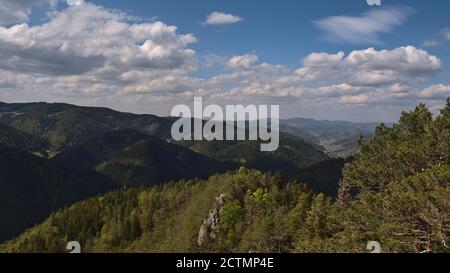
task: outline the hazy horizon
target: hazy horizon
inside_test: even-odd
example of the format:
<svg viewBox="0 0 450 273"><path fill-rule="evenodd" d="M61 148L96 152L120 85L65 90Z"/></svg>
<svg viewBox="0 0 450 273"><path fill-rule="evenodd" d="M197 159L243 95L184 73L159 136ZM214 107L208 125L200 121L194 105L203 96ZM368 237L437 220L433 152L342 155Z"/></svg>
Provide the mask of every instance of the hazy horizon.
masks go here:
<svg viewBox="0 0 450 273"><path fill-rule="evenodd" d="M66 104L81 107L105 108L118 112L128 113L132 114L141 115L152 115L164 118L177 118L179 117L169 115L171 114L166 115L159 115L154 113L148 112L143 112L123 111L119 109L115 109L114 107L103 106L99 105L86 105L76 104L68 102L62 102L54 101L56 102L36 101L20 101L16 102L0 101L0 103L13 104L31 104L35 103L56 104ZM376 121L356 121L335 119L318 119L313 117L297 116L290 117L281 117L281 120L288 120L301 119L312 120L322 122L348 122L357 124L358 123L365 123L369 124L378 123L384 123L388 124L397 123L399 120L389 121L382 121L384 120L379 121L375 120Z"/></svg>

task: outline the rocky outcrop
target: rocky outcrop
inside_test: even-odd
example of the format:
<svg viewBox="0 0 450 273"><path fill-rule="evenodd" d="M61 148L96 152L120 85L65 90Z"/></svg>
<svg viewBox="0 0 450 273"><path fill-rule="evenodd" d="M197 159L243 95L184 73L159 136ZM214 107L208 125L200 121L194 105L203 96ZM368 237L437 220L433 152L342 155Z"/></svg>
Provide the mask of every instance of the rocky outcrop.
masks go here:
<svg viewBox="0 0 450 273"><path fill-rule="evenodd" d="M214 206L204 221L200 229L197 244L202 247L207 242L216 238L219 231L220 217L223 207L225 200L225 194L221 194L220 196L216 198Z"/></svg>

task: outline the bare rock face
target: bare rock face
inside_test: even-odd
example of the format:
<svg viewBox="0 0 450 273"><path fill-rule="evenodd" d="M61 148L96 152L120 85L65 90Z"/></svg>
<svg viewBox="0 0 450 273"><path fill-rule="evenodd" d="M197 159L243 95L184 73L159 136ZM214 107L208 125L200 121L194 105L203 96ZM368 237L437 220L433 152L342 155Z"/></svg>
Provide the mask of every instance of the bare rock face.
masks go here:
<svg viewBox="0 0 450 273"><path fill-rule="evenodd" d="M223 205L225 201L225 194L222 194L218 197L216 197L215 204L213 208L209 213L206 219L204 220L199 232L198 240L197 242L199 246L203 245L207 242L216 238L219 231L220 215L222 211Z"/></svg>

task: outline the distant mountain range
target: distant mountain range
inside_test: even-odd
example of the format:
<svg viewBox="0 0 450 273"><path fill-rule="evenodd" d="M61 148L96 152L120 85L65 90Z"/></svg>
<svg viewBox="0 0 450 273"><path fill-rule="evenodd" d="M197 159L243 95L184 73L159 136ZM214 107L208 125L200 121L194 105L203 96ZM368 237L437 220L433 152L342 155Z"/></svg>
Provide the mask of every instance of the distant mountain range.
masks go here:
<svg viewBox="0 0 450 273"><path fill-rule="evenodd" d="M280 130L304 139L306 142L318 145L324 148L330 156L337 157L348 157L354 154L358 150L360 138L366 139L373 135L375 128L381 123L355 123L344 121L330 121L326 120L320 121L312 119L296 118L279 121L282 124ZM389 126L393 124L385 124Z"/></svg>
<svg viewBox="0 0 450 273"><path fill-rule="evenodd" d="M139 115L119 112L106 108L84 107L65 104L32 103L14 104L0 103L0 186L2 190L0 197L0 222L9 224L0 226L0 241L11 238L43 220L51 213L83 199L123 187L139 187L186 179L207 178L214 174L237 169L242 166L263 171L280 172L289 179L301 181L317 192L323 192L332 196L336 194L345 160L332 158L340 154L350 155L355 150L360 135L369 136L375 125L338 122L323 122L301 119L283 120L281 126L280 147L276 152L260 153L260 143L252 141L191 141L173 142L170 133L174 118L163 118L152 115ZM327 151L332 146L337 149Z"/></svg>
<svg viewBox="0 0 450 273"><path fill-rule="evenodd" d="M140 115L118 112L107 108L83 107L65 104L31 103L14 104L0 103L0 122L12 128L17 129L19 133L34 137L34 142L33 146L38 148L47 144L47 148L53 152L58 152L68 147L81 144L93 136L114 130L133 129L145 134L164 140L170 140L170 129L174 120L170 118L163 118L152 115ZM356 151L359 138L371 136L378 123L355 123L343 121L320 121L311 119L295 118L280 121L280 130L285 133L297 137L314 146L318 150L325 151L330 155L347 157ZM0 135L0 141L5 142L4 136Z"/></svg>

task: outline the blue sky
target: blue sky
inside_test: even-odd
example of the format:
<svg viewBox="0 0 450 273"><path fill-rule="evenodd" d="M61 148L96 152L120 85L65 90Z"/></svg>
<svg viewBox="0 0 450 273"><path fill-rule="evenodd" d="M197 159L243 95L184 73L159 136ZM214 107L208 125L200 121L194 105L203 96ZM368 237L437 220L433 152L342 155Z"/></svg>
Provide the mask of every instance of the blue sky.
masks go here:
<svg viewBox="0 0 450 273"><path fill-rule="evenodd" d="M365 0L349 0L341 1L319 0L243 0L195 0L191 1L171 0L153 0L149 1L137 0L122 1L118 0L105 0L101 1L90 1L108 7L128 11L132 14L144 17L155 17L164 22L178 27L181 33L194 33L200 42L193 46L200 54L219 53L230 55L245 54L249 52L256 52L267 62L297 66L300 59L311 52L320 51L330 52L343 50L348 51L374 45L370 43L363 43L355 46L344 43L325 42L312 22L328 16L345 15L357 15L379 7L369 7ZM450 24L450 2L445 0L426 1L422 0L383 0L381 9L385 6L408 6L414 8L414 12L406 22L391 32L381 36L383 42L376 46L380 48L392 48L409 44L421 45L425 40L440 36L440 32ZM207 15L215 11L219 11L240 16L244 21L231 25L226 25L215 27L203 27L200 23ZM448 47L432 50L436 52L448 52Z"/></svg>
<svg viewBox="0 0 450 273"><path fill-rule="evenodd" d="M435 113L450 94L449 66L450 58L450 2L445 0L383 0L380 7L369 6L365 0L332 1L328 0L305 1L293 0L146 0L92 0L73 7L61 0L0 0L0 80L0 101L57 101L87 105L108 106L119 110L167 115L175 104L192 102L194 96L202 96L207 102L221 104L280 104L282 117L302 116L323 119L339 119L359 121L395 121L401 111L409 109L420 102L426 102Z"/></svg>

